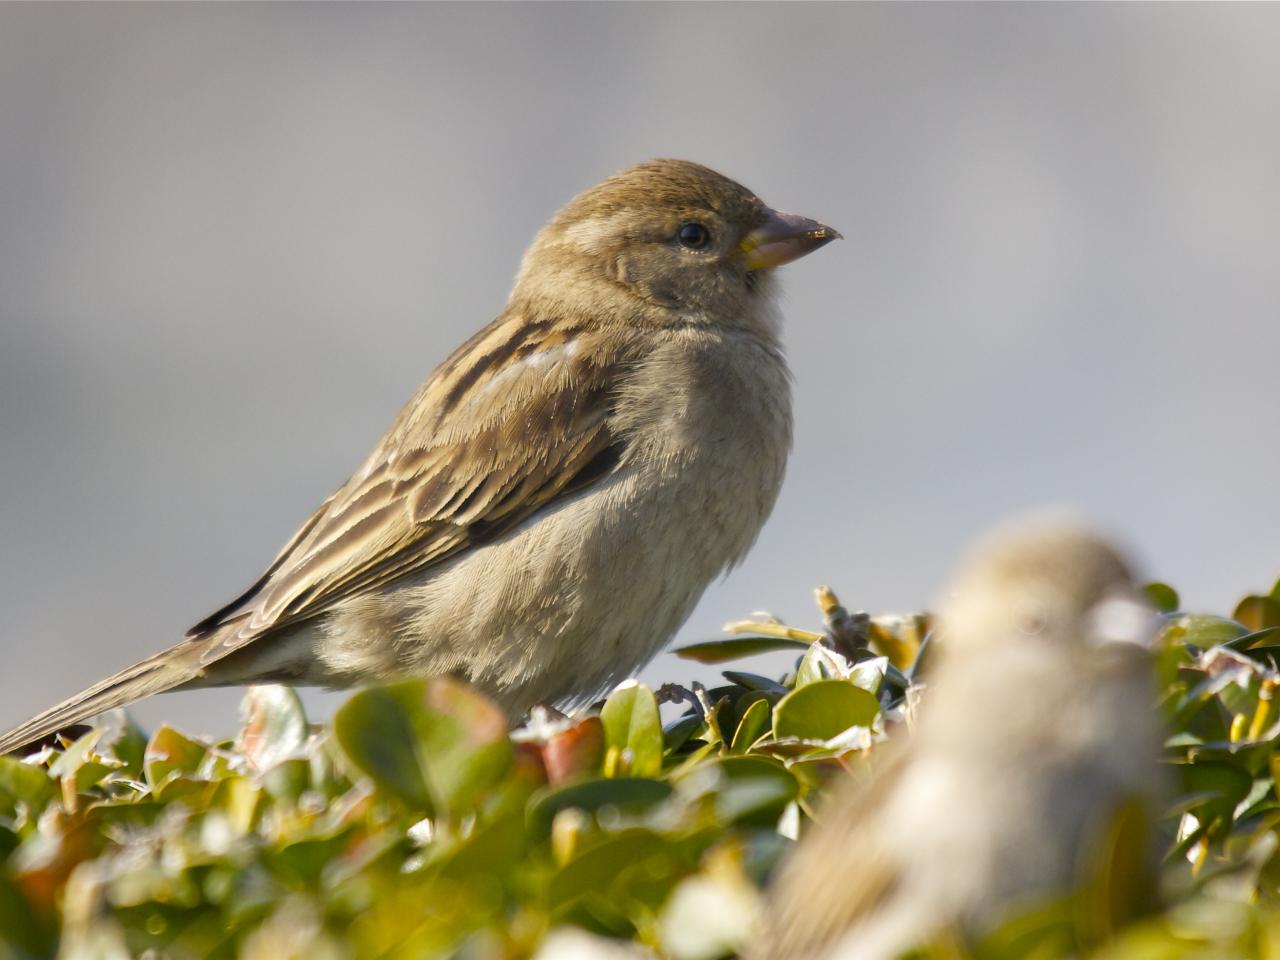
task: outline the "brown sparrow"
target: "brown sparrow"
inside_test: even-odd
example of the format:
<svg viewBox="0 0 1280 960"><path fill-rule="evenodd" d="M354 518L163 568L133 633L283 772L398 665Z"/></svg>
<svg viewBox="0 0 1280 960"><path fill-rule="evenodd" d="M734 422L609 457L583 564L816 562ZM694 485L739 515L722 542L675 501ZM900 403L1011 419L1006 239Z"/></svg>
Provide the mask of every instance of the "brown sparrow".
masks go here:
<svg viewBox="0 0 1280 960"><path fill-rule="evenodd" d="M817 823L780 870L764 935L753 957L775 960L888 960L939 936L977 939L1011 916L1077 892L1109 867L1118 868L1106 887L1121 911L1139 905L1149 890L1155 850L1145 824L1163 809L1166 784L1158 763L1163 738L1148 644L1158 621L1136 589L1126 567L1109 545L1076 529L1038 526L1006 533L981 547L953 584L915 728L865 783L851 780L825 800Z"/></svg>
<svg viewBox="0 0 1280 960"><path fill-rule="evenodd" d="M271 682L341 687L406 675L456 674L482 687L516 717L536 702L582 700L626 676L666 644L714 577L743 558L777 497L791 438L789 376L781 348L772 270L840 236L816 221L773 211L740 184L693 162L660 159L630 168L576 197L534 238L502 314L456 350L425 382L356 473L314 513L248 591L194 626L182 642L93 686L0 737L5 752L106 710L167 690Z"/></svg>

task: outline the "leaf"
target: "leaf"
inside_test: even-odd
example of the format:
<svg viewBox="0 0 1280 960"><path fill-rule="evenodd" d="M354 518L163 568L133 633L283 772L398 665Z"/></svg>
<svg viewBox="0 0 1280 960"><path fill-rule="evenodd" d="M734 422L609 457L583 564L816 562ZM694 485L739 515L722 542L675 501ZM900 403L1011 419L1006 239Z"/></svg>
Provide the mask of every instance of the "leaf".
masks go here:
<svg viewBox="0 0 1280 960"><path fill-rule="evenodd" d="M442 815L466 812L501 778L513 758L505 714L492 702L455 680L441 677L427 681L413 680L367 689L350 698L335 714L334 728L339 744L355 766L414 809Z"/></svg>
<svg viewBox="0 0 1280 960"><path fill-rule="evenodd" d="M262 774L262 785L268 794L279 802L291 806L295 805L303 792L310 784L310 765L306 758L300 757L290 757L271 764Z"/></svg>
<svg viewBox="0 0 1280 960"><path fill-rule="evenodd" d="M816 642L810 646L798 665L794 684L796 688L824 679L849 679L855 667L853 661L822 643ZM867 654L868 659L875 660L874 656Z"/></svg>
<svg viewBox="0 0 1280 960"><path fill-rule="evenodd" d="M639 777L655 776L661 772L664 740L658 707L652 691L643 684L628 682L609 695L600 715L604 728L606 753L605 770L607 776L626 774Z"/></svg>
<svg viewBox="0 0 1280 960"><path fill-rule="evenodd" d="M369 776L380 787L392 793L412 808L432 812L434 808L425 768L411 714L421 696L421 689L409 690L384 687L374 687L353 695L334 715L334 730L340 746L359 770Z"/></svg>
<svg viewBox="0 0 1280 960"><path fill-rule="evenodd" d="M1241 599L1232 613L1232 618L1254 632L1273 627L1280 626L1280 601L1270 596L1249 595Z"/></svg>
<svg viewBox="0 0 1280 960"><path fill-rule="evenodd" d="M669 753L674 753L686 744L692 736L706 722L700 714L692 714L687 716L683 716L671 722L664 730L664 750Z"/></svg>
<svg viewBox="0 0 1280 960"><path fill-rule="evenodd" d="M647 829L633 828L609 835L599 842L585 849L571 860L552 877L547 889L549 904L554 913L564 909L577 899L588 896L614 897L625 884L627 872L640 872L651 882L665 879L679 868L680 855L663 836Z"/></svg>
<svg viewBox="0 0 1280 960"><path fill-rule="evenodd" d="M1147 599L1156 610L1162 613L1173 613L1179 610L1180 600L1177 591L1166 583L1154 581L1146 584L1141 588Z"/></svg>
<svg viewBox="0 0 1280 960"><path fill-rule="evenodd" d="M42 957L54 955L57 936L53 910L35 909L16 882L6 874L0 873L0 957ZM0 758L15 763L10 757ZM18 948L10 953L9 947Z"/></svg>
<svg viewBox="0 0 1280 960"><path fill-rule="evenodd" d="M852 666L849 678L853 684L873 694L877 694L891 666L889 659L883 655L859 661Z"/></svg>
<svg viewBox="0 0 1280 960"><path fill-rule="evenodd" d="M766 756L723 756L688 772L681 780L682 791L694 787L693 797L710 797L718 822L770 827L775 824L788 804L798 797L799 786L793 774L780 762Z"/></svg>
<svg viewBox="0 0 1280 960"><path fill-rule="evenodd" d="M769 678L752 673L736 671L725 671L721 674L727 679L751 691L757 691L772 695L776 698L786 695L789 691L787 687L780 683Z"/></svg>
<svg viewBox="0 0 1280 960"><path fill-rule="evenodd" d="M618 778L594 780L562 787L548 788L531 799L529 805L529 819L532 830L546 834L556 813L562 810L572 808L594 813L606 808L625 814L640 814L668 799L674 791L670 785L662 781L652 779L620 777Z"/></svg>
<svg viewBox="0 0 1280 960"><path fill-rule="evenodd" d="M0 756L0 795L25 804L34 812L38 814L52 797L56 787L44 768L23 762L13 757Z"/></svg>
<svg viewBox="0 0 1280 960"><path fill-rule="evenodd" d="M910 670L917 660L925 639L930 631L932 618L927 613L907 616L885 616L872 618L868 630L870 645L875 652L887 656L894 668L901 672Z"/></svg>
<svg viewBox="0 0 1280 960"><path fill-rule="evenodd" d="M551 737L541 748L541 757L548 781L552 784L560 784L581 774L598 771L604 754L605 744L604 728L600 717L589 717Z"/></svg>
<svg viewBox="0 0 1280 960"><path fill-rule="evenodd" d="M1080 871L1084 881L1075 898L1075 921L1082 942L1090 945L1105 942L1149 904L1154 893L1154 879L1149 870L1149 846L1151 824L1146 802L1139 796L1131 794L1114 803L1113 809L1099 811L1105 818L1105 826L1100 835L1080 851Z"/></svg>
<svg viewBox="0 0 1280 960"><path fill-rule="evenodd" d="M236 745L257 770L265 770L287 758L298 755L309 734L308 724L300 697L293 688L275 684L251 686L242 700L240 709L242 725Z"/></svg>
<svg viewBox="0 0 1280 960"><path fill-rule="evenodd" d="M1280 626L1272 626L1245 634L1227 642L1221 645L1242 652L1254 651L1275 646L1274 642L1280 639Z"/></svg>
<svg viewBox="0 0 1280 960"><path fill-rule="evenodd" d="M676 656L706 664L717 664L759 654L785 650L805 650L811 645L808 641L785 637L748 636L723 640L707 641L677 648L672 651Z"/></svg>
<svg viewBox="0 0 1280 960"><path fill-rule="evenodd" d="M49 775L63 781L70 780L73 790L78 793L86 791L97 784L111 772L124 766L124 762L108 758L108 762L103 763L95 749L102 734L102 729L94 728L69 745L50 765Z"/></svg>
<svg viewBox="0 0 1280 960"><path fill-rule="evenodd" d="M148 742L144 756L143 772L147 783L155 789L180 776L196 774L208 751L206 746L188 737L166 724L157 729Z"/></svg>
<svg viewBox="0 0 1280 960"><path fill-rule="evenodd" d="M736 754L745 753L753 743L769 730L771 717L770 703L764 699L758 699L750 704L739 722L732 740L731 751Z"/></svg>
<svg viewBox="0 0 1280 960"><path fill-rule="evenodd" d="M148 736L123 709L114 709L102 714L94 725L101 731L101 736L95 747L96 752L111 755L122 762L121 774L139 780L143 775L143 767Z"/></svg>
<svg viewBox="0 0 1280 960"><path fill-rule="evenodd" d="M1219 817L1230 818L1237 804L1248 795L1253 784L1251 775L1233 764L1214 761L1200 761L1182 766L1182 786L1185 793L1203 795L1196 816L1204 825Z"/></svg>
<svg viewBox="0 0 1280 960"><path fill-rule="evenodd" d="M870 726L879 712L879 703L874 695L848 681L831 679L816 681L794 691L776 705L773 712L773 733L775 738L795 737L806 740L829 740L853 726Z"/></svg>
<svg viewBox="0 0 1280 960"><path fill-rule="evenodd" d="M1161 633L1162 642L1178 641L1204 650L1237 639L1251 631L1237 621L1217 616L1201 614L1188 614L1168 620Z"/></svg>

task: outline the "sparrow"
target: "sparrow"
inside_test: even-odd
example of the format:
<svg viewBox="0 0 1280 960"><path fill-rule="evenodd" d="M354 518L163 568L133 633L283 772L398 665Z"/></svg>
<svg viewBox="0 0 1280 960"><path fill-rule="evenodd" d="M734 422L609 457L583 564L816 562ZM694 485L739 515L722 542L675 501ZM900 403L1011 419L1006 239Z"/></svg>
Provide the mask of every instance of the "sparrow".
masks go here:
<svg viewBox="0 0 1280 960"><path fill-rule="evenodd" d="M820 222L772 210L741 184L697 163L663 158L628 168L574 198L539 232L523 258L505 309L443 362L420 388L353 476L315 511L248 590L195 625L180 643L82 691L0 737L3 753L97 714L163 691L264 683L347 687L399 677L453 674L476 684L517 719L533 704L585 700L623 678L661 649L689 614L710 581L744 558L777 498L791 441L790 382L780 338L774 269L840 237Z"/></svg>
<svg viewBox="0 0 1280 960"><path fill-rule="evenodd" d="M1159 762L1163 737L1149 647L1159 621L1140 594L1123 559L1105 541L1074 527L1038 522L1002 532L978 548L958 575L941 612L941 631L914 728L905 741L888 744L889 756L867 781L845 780L820 808L820 818L779 869L757 959L782 960L881 960L950 936L974 944L1005 920L1079 891L1104 889L1115 898L1116 916L1140 909L1149 892L1157 851L1147 824L1163 811L1168 789ZM1087 917L1097 927L1109 922L1100 909Z"/></svg>

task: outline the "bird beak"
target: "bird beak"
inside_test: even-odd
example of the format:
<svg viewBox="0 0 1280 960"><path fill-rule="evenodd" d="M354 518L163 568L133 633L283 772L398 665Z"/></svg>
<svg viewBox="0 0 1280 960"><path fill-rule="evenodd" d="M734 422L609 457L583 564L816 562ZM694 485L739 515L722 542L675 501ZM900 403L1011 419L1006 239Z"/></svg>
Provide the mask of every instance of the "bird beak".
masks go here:
<svg viewBox="0 0 1280 960"><path fill-rule="evenodd" d="M741 247L748 271L753 271L775 267L797 259L842 236L833 228L807 218L792 214L769 211L767 219L743 239Z"/></svg>

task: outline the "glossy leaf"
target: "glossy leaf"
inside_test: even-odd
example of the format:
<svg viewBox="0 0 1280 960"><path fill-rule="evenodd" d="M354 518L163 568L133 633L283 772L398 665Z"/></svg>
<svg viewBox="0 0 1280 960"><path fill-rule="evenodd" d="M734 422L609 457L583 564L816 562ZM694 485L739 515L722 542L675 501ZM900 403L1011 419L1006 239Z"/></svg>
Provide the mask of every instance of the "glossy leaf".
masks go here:
<svg viewBox="0 0 1280 960"><path fill-rule="evenodd" d="M157 729L147 744L144 761L144 774L148 782L153 788L158 787L178 776L195 774L207 756L208 750L207 746L180 733L173 728L166 725Z"/></svg>
<svg viewBox="0 0 1280 960"><path fill-rule="evenodd" d="M1238 602L1231 616L1251 631L1259 631L1274 627L1280 627L1280 601L1270 596L1249 595Z"/></svg>
<svg viewBox="0 0 1280 960"><path fill-rule="evenodd" d="M489 700L452 679L436 678L426 682L410 681L365 690L351 698L335 715L334 728L343 750L357 767L414 809L441 814L459 814L471 808L486 789L496 783L511 761L512 749L506 734L506 716Z"/></svg>
<svg viewBox="0 0 1280 960"><path fill-rule="evenodd" d="M752 702L747 708L738 724L733 736L731 748L733 753L745 753L751 745L768 731L771 725L771 707L767 700L759 699Z"/></svg>
<svg viewBox="0 0 1280 960"><path fill-rule="evenodd" d="M617 688L607 699L600 716L604 729L606 754L605 759L606 775L654 776L661 771L664 740L657 702L651 690L643 684L631 683Z"/></svg>
<svg viewBox="0 0 1280 960"><path fill-rule="evenodd" d="M0 756L0 798L21 802L37 812L43 809L46 802L55 794L55 786L43 768L24 762L12 757Z"/></svg>
<svg viewBox="0 0 1280 960"><path fill-rule="evenodd" d="M813 682L794 691L775 705L773 713L773 733L776 738L799 738L803 740L829 740L853 726L869 726L879 712L879 703L875 696L848 681L831 679Z"/></svg>
<svg viewBox="0 0 1280 960"><path fill-rule="evenodd" d="M1237 639L1249 632L1248 628L1234 620L1218 616L1199 614L1190 614L1171 619L1162 629L1162 636L1166 642L1175 641L1205 649Z"/></svg>
<svg viewBox="0 0 1280 960"><path fill-rule="evenodd" d="M1142 589L1147 599L1156 610L1162 613L1172 613L1178 611L1180 607L1180 599L1177 591L1167 584L1162 582L1153 581L1144 585Z"/></svg>
<svg viewBox="0 0 1280 960"><path fill-rule="evenodd" d="M763 653L788 650L803 651L809 647L810 642L786 637L744 636L723 640L708 641L677 648L671 651L676 656L706 664L717 664Z"/></svg>

